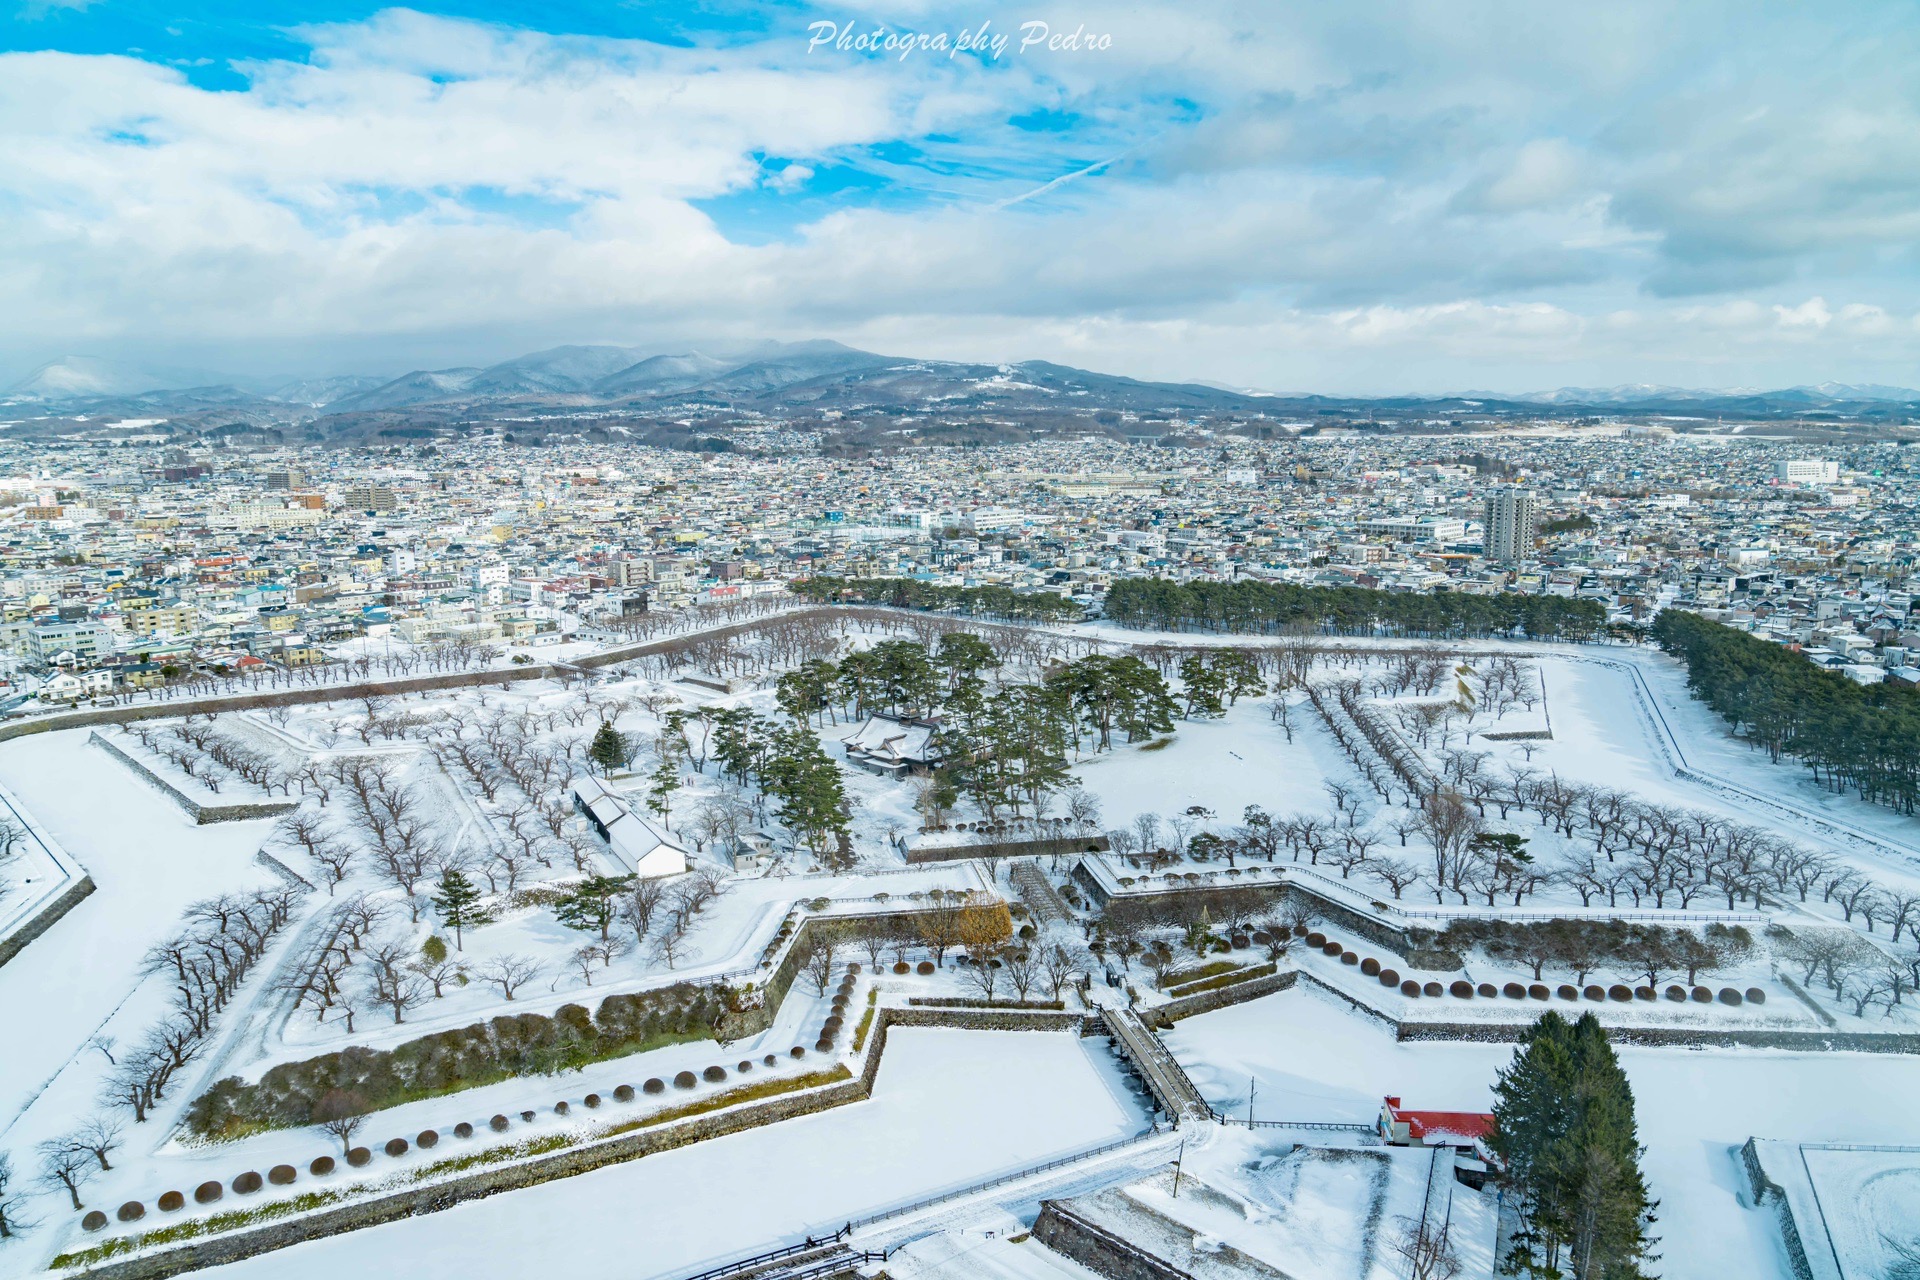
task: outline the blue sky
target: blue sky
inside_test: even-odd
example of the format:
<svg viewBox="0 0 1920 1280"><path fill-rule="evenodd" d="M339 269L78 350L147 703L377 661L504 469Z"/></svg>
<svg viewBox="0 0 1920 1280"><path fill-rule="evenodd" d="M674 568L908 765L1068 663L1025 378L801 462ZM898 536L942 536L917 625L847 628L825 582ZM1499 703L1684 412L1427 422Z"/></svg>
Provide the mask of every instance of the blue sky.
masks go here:
<svg viewBox="0 0 1920 1280"><path fill-rule="evenodd" d="M1511 390L1624 382L1770 386L1827 380L1920 384L1920 94L1914 10L1908 5L1798 6L1411 2L965 5L909 0L852 8L799 4L200 4L0 0L0 329L0 381L64 353L297 375L477 363L564 341L611 341L674 352L732 338L825 336L901 354L1006 360L1044 358L1142 376L1314 391Z"/></svg>

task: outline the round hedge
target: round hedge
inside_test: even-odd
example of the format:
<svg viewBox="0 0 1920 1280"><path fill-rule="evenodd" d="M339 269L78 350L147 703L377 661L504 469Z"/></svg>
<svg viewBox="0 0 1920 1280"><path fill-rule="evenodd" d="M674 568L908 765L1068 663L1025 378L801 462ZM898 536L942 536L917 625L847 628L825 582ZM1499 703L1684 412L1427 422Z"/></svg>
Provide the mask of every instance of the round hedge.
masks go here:
<svg viewBox="0 0 1920 1280"><path fill-rule="evenodd" d="M520 1117L523 1122L532 1122L536 1117L536 1112L531 1109L527 1109L520 1112Z"/></svg>
<svg viewBox="0 0 1920 1280"><path fill-rule="evenodd" d="M263 1184L263 1180L260 1174L254 1171L247 1171L235 1177L230 1185L232 1190L239 1194L251 1194L260 1190Z"/></svg>
<svg viewBox="0 0 1920 1280"><path fill-rule="evenodd" d="M1525 999L1527 995L1526 986L1518 982L1507 982L1501 988L1500 994L1506 998L1513 999Z"/></svg>
<svg viewBox="0 0 1920 1280"><path fill-rule="evenodd" d="M762 1063L769 1068L775 1067L778 1063L778 1055L773 1053L769 1053L763 1056Z"/></svg>
<svg viewBox="0 0 1920 1280"><path fill-rule="evenodd" d="M844 1024L844 1020L839 1014L834 1014L823 1020L823 1029L829 1033L838 1031Z"/></svg>
<svg viewBox="0 0 1920 1280"><path fill-rule="evenodd" d="M569 1102L563 1099L555 1103L553 1110L556 1115L564 1116L570 1114L570 1106Z"/></svg>
<svg viewBox="0 0 1920 1280"><path fill-rule="evenodd" d="M1598 984L1589 984L1582 989L1582 994L1587 1000L1599 1002L1606 999L1606 989Z"/></svg>
<svg viewBox="0 0 1920 1280"><path fill-rule="evenodd" d="M897 975L904 975L910 972L912 967L907 961L898 961L892 967L893 973Z"/></svg>
<svg viewBox="0 0 1920 1280"><path fill-rule="evenodd" d="M698 1078L692 1070L682 1070L674 1076L672 1082L675 1087L681 1089L691 1089L697 1086Z"/></svg>
<svg viewBox="0 0 1920 1280"><path fill-rule="evenodd" d="M1664 995L1669 1001L1678 1002L1685 1002L1688 998L1687 989L1679 984L1670 984L1665 988Z"/></svg>
<svg viewBox="0 0 1920 1280"><path fill-rule="evenodd" d="M665 1091L666 1084L663 1079L656 1077L647 1079L642 1087L643 1091L650 1095L656 1095Z"/></svg>
<svg viewBox="0 0 1920 1280"><path fill-rule="evenodd" d="M1630 1002L1634 996L1632 988L1624 984L1615 983L1609 986L1606 992L1608 998L1616 1002Z"/></svg>
<svg viewBox="0 0 1920 1280"><path fill-rule="evenodd" d="M727 1077L727 1072L725 1068L717 1065L711 1065L703 1070L701 1074L702 1078L709 1083L718 1083L724 1081Z"/></svg>
<svg viewBox="0 0 1920 1280"><path fill-rule="evenodd" d="M1740 991L1731 987L1721 988L1718 997L1720 1002L1729 1006L1736 1006L1741 1004L1743 999Z"/></svg>
<svg viewBox="0 0 1920 1280"><path fill-rule="evenodd" d="M1313 931L1306 934L1306 942L1310 947L1319 948L1324 946L1327 940L1325 935L1317 931Z"/></svg>
<svg viewBox="0 0 1920 1280"><path fill-rule="evenodd" d="M1379 975L1381 971L1381 966L1378 960L1372 957L1368 957L1360 961L1360 969L1363 975L1371 977Z"/></svg>
<svg viewBox="0 0 1920 1280"><path fill-rule="evenodd" d="M195 1202L203 1205L214 1203L220 1200L224 1194L224 1186L218 1181L210 1180L198 1185L193 1194Z"/></svg>
<svg viewBox="0 0 1920 1280"><path fill-rule="evenodd" d="M1400 984L1401 993L1405 996L1411 998L1419 998L1422 993L1422 988L1420 983L1412 979L1408 979Z"/></svg>
<svg viewBox="0 0 1920 1280"><path fill-rule="evenodd" d="M1250 938L1244 934L1236 934L1231 937L1230 942L1231 947L1235 949L1246 949L1250 944Z"/></svg>
<svg viewBox="0 0 1920 1280"><path fill-rule="evenodd" d="M1475 994L1474 984L1465 980L1455 980L1449 984L1447 990L1448 994L1456 998L1471 999Z"/></svg>
<svg viewBox="0 0 1920 1280"><path fill-rule="evenodd" d="M462 1139L467 1139L472 1137L475 1127L469 1122L462 1121L456 1124L453 1131L456 1137Z"/></svg>
<svg viewBox="0 0 1920 1280"><path fill-rule="evenodd" d="M1634 987L1634 995L1636 999L1644 1001L1652 1001L1656 999L1658 994L1654 987L1642 984Z"/></svg>
<svg viewBox="0 0 1920 1280"><path fill-rule="evenodd" d="M790 1051L790 1056L795 1059L799 1059L804 1057L806 1053L806 1049L802 1046L796 1045Z"/></svg>
<svg viewBox="0 0 1920 1280"><path fill-rule="evenodd" d="M1338 957L1344 952L1343 945L1336 941L1329 940L1320 947L1322 953L1330 957Z"/></svg>
<svg viewBox="0 0 1920 1280"><path fill-rule="evenodd" d="M288 1164L281 1164L272 1167L269 1171L267 1177L270 1184L277 1186L284 1186L292 1184L297 1179L297 1172L293 1166Z"/></svg>
<svg viewBox="0 0 1920 1280"><path fill-rule="evenodd" d="M410 1145L405 1138L396 1137L387 1141L384 1145L383 1150L388 1157L397 1157L405 1154L410 1149Z"/></svg>
<svg viewBox="0 0 1920 1280"><path fill-rule="evenodd" d="M1439 997L1444 993L1445 989L1439 981L1429 981L1422 985L1422 995L1429 997Z"/></svg>
<svg viewBox="0 0 1920 1280"><path fill-rule="evenodd" d="M1534 1000L1546 1001L1551 997L1551 991L1545 983L1532 983L1527 988L1527 995Z"/></svg>
<svg viewBox="0 0 1920 1280"><path fill-rule="evenodd" d="M1340 960L1343 965L1351 966L1359 964L1360 958L1355 952L1343 950L1340 955Z"/></svg>
<svg viewBox="0 0 1920 1280"><path fill-rule="evenodd" d="M310 1173L315 1176L325 1176L331 1174L336 1168L334 1157L323 1155L310 1162L309 1169Z"/></svg>
<svg viewBox="0 0 1920 1280"><path fill-rule="evenodd" d="M602 1104L602 1100L599 1094L595 1093L589 1093L583 1099L583 1104L590 1109L598 1109Z"/></svg>
<svg viewBox="0 0 1920 1280"><path fill-rule="evenodd" d="M923 976L935 973L935 964L931 961L922 960L915 966L916 973Z"/></svg>
<svg viewBox="0 0 1920 1280"><path fill-rule="evenodd" d="M1489 982L1482 982L1476 988L1476 994L1483 998L1493 998L1498 996L1499 990L1495 985Z"/></svg>
<svg viewBox="0 0 1920 1280"><path fill-rule="evenodd" d="M847 966L847 973L850 977L862 973L862 966L857 962L850 962Z"/></svg>
<svg viewBox="0 0 1920 1280"><path fill-rule="evenodd" d="M137 1221L145 1217L146 1212L144 1204L138 1201L129 1201L122 1204L116 1212L116 1218L122 1223Z"/></svg>
<svg viewBox="0 0 1920 1280"><path fill-rule="evenodd" d="M817 1052L828 1053L832 1051L834 1047L834 1042L827 1037L823 1037L816 1042L815 1048Z"/></svg>
<svg viewBox="0 0 1920 1280"><path fill-rule="evenodd" d="M1560 999L1572 1001L1579 999L1580 991L1573 984L1559 984L1556 989L1556 994Z"/></svg>
<svg viewBox="0 0 1920 1280"><path fill-rule="evenodd" d="M363 1167L372 1160L372 1152L367 1147L354 1147L347 1154L346 1158L349 1165L356 1168Z"/></svg>
<svg viewBox="0 0 1920 1280"><path fill-rule="evenodd" d="M1400 976L1397 971L1389 968L1382 968L1378 974L1378 980L1384 986L1390 987L1400 985Z"/></svg>
<svg viewBox="0 0 1920 1280"><path fill-rule="evenodd" d="M1263 946L1268 945L1272 940L1272 935L1263 930L1257 930L1252 933L1251 938L1252 942L1256 945Z"/></svg>
<svg viewBox="0 0 1920 1280"><path fill-rule="evenodd" d="M489 1119L489 1127L495 1132L503 1132L507 1130L510 1124L509 1119L503 1114L497 1114Z"/></svg>
<svg viewBox="0 0 1920 1280"><path fill-rule="evenodd" d="M99 1231L107 1226L109 1219L105 1213L97 1209L88 1212L83 1218L81 1224L84 1230L91 1232Z"/></svg>
<svg viewBox="0 0 1920 1280"><path fill-rule="evenodd" d="M1311 933L1310 927L1305 925L1294 925L1293 930L1294 936L1300 938L1311 938Z"/></svg>
<svg viewBox="0 0 1920 1280"><path fill-rule="evenodd" d="M436 1146L439 1140L439 1134L434 1129L426 1129L417 1134L415 1141L416 1145L422 1149L430 1149Z"/></svg>
<svg viewBox="0 0 1920 1280"><path fill-rule="evenodd" d="M635 1094L635 1087L628 1084L622 1084L614 1089L613 1096L616 1101L624 1103L632 1101Z"/></svg>
<svg viewBox="0 0 1920 1280"><path fill-rule="evenodd" d="M157 1203L158 1208L164 1212L173 1212L178 1211L184 1207L185 1199L184 1195L176 1190L169 1190L159 1197Z"/></svg>
<svg viewBox="0 0 1920 1280"><path fill-rule="evenodd" d="M1746 989L1745 998L1749 1003L1758 1004L1765 1004L1766 994L1763 989L1756 987Z"/></svg>
<svg viewBox="0 0 1920 1280"><path fill-rule="evenodd" d="M1691 1000L1698 1003L1711 1003L1713 999L1713 993L1711 989L1703 986L1694 986L1690 992Z"/></svg>

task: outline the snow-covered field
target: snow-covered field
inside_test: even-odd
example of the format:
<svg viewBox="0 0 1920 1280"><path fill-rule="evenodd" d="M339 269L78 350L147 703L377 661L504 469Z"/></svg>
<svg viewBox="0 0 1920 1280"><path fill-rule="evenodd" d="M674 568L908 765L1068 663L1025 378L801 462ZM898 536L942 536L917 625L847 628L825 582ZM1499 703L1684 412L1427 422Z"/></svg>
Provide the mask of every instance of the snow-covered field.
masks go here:
<svg viewBox="0 0 1920 1280"><path fill-rule="evenodd" d="M1789 1277L1789 1269L1771 1212L1752 1208L1738 1160L1738 1147L1751 1135L1807 1141L1920 1142L1920 1116L1899 1102L1920 1089L1920 1060L1908 1056L1627 1048L1619 1051L1635 1093L1639 1134L1652 1193L1660 1202L1661 1272L1671 1276ZM1376 1025L1323 997L1287 992L1183 1021L1165 1037L1202 1092L1224 1111L1245 1116L1250 1082L1259 1119L1373 1123L1385 1095L1400 1095L1411 1108L1482 1111L1490 1107L1495 1072L1512 1059L1511 1046L1396 1042Z"/></svg>
<svg viewBox="0 0 1920 1280"><path fill-rule="evenodd" d="M297 1280L392 1273L482 1280L548 1275L564 1269L644 1280L666 1280L741 1256L835 1231L841 1223L1130 1135L1144 1123L1103 1043L1055 1033L999 1033L895 1029L871 1101L681 1149L427 1216L296 1247L208 1273L222 1277Z"/></svg>

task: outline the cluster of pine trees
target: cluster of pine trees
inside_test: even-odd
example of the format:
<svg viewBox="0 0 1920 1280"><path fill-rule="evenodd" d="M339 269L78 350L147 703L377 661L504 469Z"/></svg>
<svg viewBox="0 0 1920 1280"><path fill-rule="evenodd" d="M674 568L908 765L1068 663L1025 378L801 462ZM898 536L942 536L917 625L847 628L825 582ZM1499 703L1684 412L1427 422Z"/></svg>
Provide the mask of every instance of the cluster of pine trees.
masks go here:
<svg viewBox="0 0 1920 1280"><path fill-rule="evenodd" d="M1309 587L1252 580L1176 582L1157 578L1131 578L1115 582L1106 596L1105 617L1124 625L1151 629L1276 634L1291 630L1334 635L1395 635L1431 638L1508 637L1581 641L1595 639L1605 629L1606 609L1597 601L1505 593L1482 595L1456 592L1402 593L1351 587Z"/></svg>
<svg viewBox="0 0 1920 1280"><path fill-rule="evenodd" d="M592 1014L581 1004L564 1004L551 1016L535 1013L497 1016L487 1021L424 1036L387 1051L353 1045L315 1058L273 1066L254 1084L233 1077L223 1078L191 1105L185 1119L190 1131L202 1137L229 1138L268 1128L301 1127L315 1122L323 1100L347 1096L358 1111L371 1111L520 1076L555 1073L681 1041L711 1038L731 1011L722 992L712 987L678 984L669 988L606 997Z"/></svg>
<svg viewBox="0 0 1920 1280"><path fill-rule="evenodd" d="M1920 693L1894 684L1861 685L1842 674L1821 669L1796 652L1688 612L1669 609L1658 614L1651 633L1658 644L1687 662L1690 688L1739 732L1764 747L1777 762L1784 754L1801 759L1819 779L1836 789L1854 788L1863 799L1913 814L1920 803Z"/></svg>
<svg viewBox="0 0 1920 1280"><path fill-rule="evenodd" d="M1081 604L1049 591L1023 592L995 585L968 587L941 586L906 578L850 578L819 576L789 583L790 592L823 603L867 604L922 610L947 611L975 617L1017 621L1076 621L1083 615Z"/></svg>
<svg viewBox="0 0 1920 1280"><path fill-rule="evenodd" d="M1651 1231L1656 1206L1641 1175L1632 1090L1602 1027L1590 1012L1573 1023L1550 1011L1529 1030L1509 1067L1501 1072L1495 1088L1494 1129L1488 1143L1504 1167L1504 1184L1517 1198L1523 1224L1500 1268L1507 1274L1567 1280L1640 1280L1653 1260Z"/></svg>

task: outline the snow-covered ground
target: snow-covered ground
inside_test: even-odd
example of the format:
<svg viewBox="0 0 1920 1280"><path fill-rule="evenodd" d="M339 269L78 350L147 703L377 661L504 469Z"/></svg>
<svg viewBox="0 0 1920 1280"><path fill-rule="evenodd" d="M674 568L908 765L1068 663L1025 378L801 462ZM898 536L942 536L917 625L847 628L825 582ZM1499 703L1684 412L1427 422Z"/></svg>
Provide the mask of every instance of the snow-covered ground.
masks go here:
<svg viewBox="0 0 1920 1280"><path fill-rule="evenodd" d="M894 1029L871 1101L685 1148L427 1216L295 1247L207 1273L222 1277L292 1280L406 1270L411 1276L477 1279L548 1275L561 1268L647 1280L661 1280L839 1228L840 1223L1129 1135L1145 1123L1103 1043L1057 1033L998 1033Z"/></svg>
<svg viewBox="0 0 1920 1280"><path fill-rule="evenodd" d="M1909 1056L1624 1048L1619 1053L1635 1092L1639 1136L1647 1151L1644 1167L1660 1209L1662 1273L1673 1276L1789 1277L1790 1273L1771 1212L1751 1208L1737 1149L1751 1135L1807 1141L1920 1142L1920 1116L1899 1103L1920 1088L1920 1060ZM1491 1107L1495 1072L1512 1059L1511 1046L1395 1042L1385 1030L1324 997L1293 991L1182 1021L1165 1038L1209 1101L1237 1116L1245 1115L1251 1081L1257 1119L1372 1123L1389 1093L1420 1109L1485 1111Z"/></svg>

